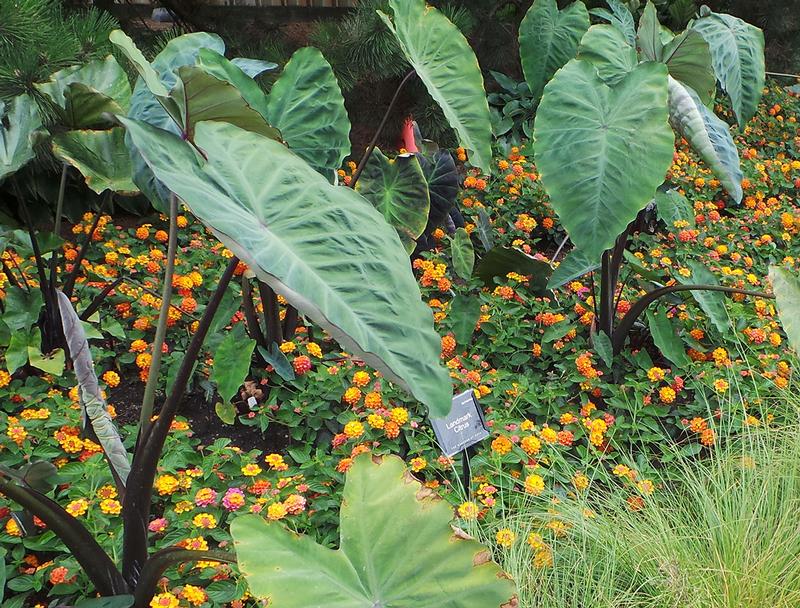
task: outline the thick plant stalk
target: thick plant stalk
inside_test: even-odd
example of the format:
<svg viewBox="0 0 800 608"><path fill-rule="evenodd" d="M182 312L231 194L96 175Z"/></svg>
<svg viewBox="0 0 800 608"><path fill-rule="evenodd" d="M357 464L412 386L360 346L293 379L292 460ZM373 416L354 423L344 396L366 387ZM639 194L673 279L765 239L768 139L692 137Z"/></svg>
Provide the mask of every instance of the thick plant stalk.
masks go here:
<svg viewBox="0 0 800 608"><path fill-rule="evenodd" d="M54 234L60 238L64 199L69 165L63 162L58 194L54 224ZM57 258L56 251L53 251L50 261L50 289L55 295L56 287L56 270L58 262Z"/></svg>
<svg viewBox="0 0 800 608"><path fill-rule="evenodd" d="M64 543L87 574L98 592L104 596L124 594L130 591L127 584L111 559L81 522L73 517L54 501L34 489L22 486L9 479L0 471L0 492L44 521L52 532Z"/></svg>
<svg viewBox="0 0 800 608"><path fill-rule="evenodd" d="M118 431L109 414L99 386L93 363L89 346L83 327L78 316L69 300L63 292L58 290L57 294L62 325L80 390L80 400L83 412L84 426L90 424L103 450L120 494L124 496L125 486L130 469L129 457Z"/></svg>
<svg viewBox="0 0 800 608"><path fill-rule="evenodd" d="M249 335L256 341L259 346L267 347L266 339L260 325L253 302L253 296L251 286L250 279L243 275L241 280L243 309Z"/></svg>
<svg viewBox="0 0 800 608"><path fill-rule="evenodd" d="M258 284L262 304L263 312L265 318L266 338L268 345L274 342L279 343L283 341L282 327L280 322L277 296L270 286L260 281Z"/></svg>
<svg viewBox="0 0 800 608"><path fill-rule="evenodd" d="M400 93L404 86L416 73L413 69L405 76L398 86L382 119L375 133L357 167L352 177L350 187L355 188L357 182L376 145L379 138L398 99Z"/></svg>
<svg viewBox="0 0 800 608"><path fill-rule="evenodd" d="M615 355L621 352L628 334L636 321L649 305L661 297L673 293L684 291L713 291L736 294L741 294L770 299L774 299L774 295L762 292L715 285L695 284L687 284L685 285L675 285L658 288L641 297L631 308L620 322L612 338L613 351Z"/></svg>
<svg viewBox="0 0 800 608"><path fill-rule="evenodd" d="M234 257L227 266L204 312L174 380L172 390L161 409L156 420L145 432L141 432L128 481L127 491L123 505L124 536L123 541L123 576L134 588L139 580L147 560L148 536L147 526L150 518L152 491L158 462L166 439L208 331L238 264L238 258Z"/></svg>
<svg viewBox="0 0 800 608"><path fill-rule="evenodd" d="M153 346L151 363L142 403L139 428L140 438L144 435L149 428L154 406L156 387L158 380L162 355L162 350L165 339L170 305L172 294L172 286L177 245L177 197L171 193L170 198L169 218L170 216L168 249L165 272L161 306Z"/></svg>

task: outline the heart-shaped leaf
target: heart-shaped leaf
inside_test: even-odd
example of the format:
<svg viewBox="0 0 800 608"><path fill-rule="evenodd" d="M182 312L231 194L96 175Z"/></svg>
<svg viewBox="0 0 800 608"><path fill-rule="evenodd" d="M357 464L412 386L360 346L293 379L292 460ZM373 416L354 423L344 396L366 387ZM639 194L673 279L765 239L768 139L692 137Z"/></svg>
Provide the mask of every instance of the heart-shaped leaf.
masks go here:
<svg viewBox="0 0 800 608"><path fill-rule="evenodd" d="M730 98L741 130L756 112L765 81L764 38L761 29L731 15L710 12L693 22L691 28L700 33L709 46L714 70L717 79Z"/></svg>
<svg viewBox="0 0 800 608"><path fill-rule="evenodd" d="M741 183L743 178L737 147L730 133L729 126L704 105L702 101L693 90L668 76L670 122L675 130L688 141L717 177L733 199L737 202L741 201L743 194Z"/></svg>
<svg viewBox="0 0 800 608"><path fill-rule="evenodd" d="M71 84L80 84L112 101L123 110L128 110L131 98L131 87L125 72L113 56L109 55L104 60L93 60L81 66L68 67L53 74L47 82L35 85L41 92L49 96L58 107L65 109L69 102L70 93L69 88ZM76 128L81 128L85 126L71 122L67 124ZM77 118L82 108L78 103L76 109Z"/></svg>
<svg viewBox="0 0 800 608"><path fill-rule="evenodd" d="M104 131L71 131L57 135L53 138L52 147L54 154L60 159L77 168L85 178L87 186L99 194L108 189L121 194L137 194L138 189L132 180L132 166L129 151L125 144L125 130L119 127Z"/></svg>
<svg viewBox="0 0 800 608"><path fill-rule="evenodd" d="M312 47L305 47L294 53L270 91L267 119L278 130L291 149L313 167L330 179L332 172L338 169L344 159L350 152L350 124L340 87L331 67L320 51Z"/></svg>
<svg viewBox="0 0 800 608"><path fill-rule="evenodd" d="M661 33L662 27L659 21L656 8L652 1L648 0L640 19L636 37L636 42L645 60L660 61L663 44L661 38Z"/></svg>
<svg viewBox="0 0 800 608"><path fill-rule="evenodd" d="M430 155L418 155L428 186L430 198L430 210L427 229L431 230L442 225L455 204L460 187L459 175L452 155L447 150L437 150Z"/></svg>
<svg viewBox="0 0 800 608"><path fill-rule="evenodd" d="M426 5L425 0L388 0L393 14L391 18L379 11L380 16L397 39L405 56L427 88L428 92L441 108L449 124L455 131L461 144L468 152L470 162L487 174L491 172L491 145L492 131L490 114L485 92L483 77L475 54L458 28L436 9Z"/></svg>
<svg viewBox="0 0 800 608"><path fill-rule="evenodd" d="M427 182L417 157L413 154L402 154L393 159L386 157L379 149L375 148L364 168L355 189L378 209L389 224L395 228L408 253L412 252L416 245L416 240L423 232L426 226L430 209L430 201Z"/></svg>
<svg viewBox="0 0 800 608"><path fill-rule="evenodd" d="M524 75L533 96L539 99L546 84L559 68L575 57L579 42L590 25L589 16L586 6L583 2L574 2L560 11L555 0L535 0L520 24L519 31L519 52Z"/></svg>
<svg viewBox="0 0 800 608"><path fill-rule="evenodd" d="M635 49L627 43L621 32L611 25L602 24L590 27L581 40L578 52L578 58L591 62L595 67L601 79L609 86L613 86L620 82L624 77L638 65L638 59Z"/></svg>
<svg viewBox="0 0 800 608"><path fill-rule="evenodd" d="M436 415L444 415L450 408L451 386L447 371L439 364L440 340L432 325L432 312L422 301L407 255L395 231L371 204L353 190L332 185L280 143L222 122L203 122L196 126L195 143L208 158L204 161L187 142L172 134L129 119L120 118L128 129L128 134L156 176L187 204L193 213L263 280L301 312L324 328L350 352L380 370L387 378L406 388Z"/></svg>
<svg viewBox="0 0 800 608"><path fill-rule="evenodd" d="M239 566L253 594L270 598L275 608L308 608L312 606L331 608L437 608L444 606L455 608L497 608L514 605L515 586L491 560L487 549L461 532L451 529L452 509L414 479L397 456L386 456L378 465L366 453L356 459L347 474L340 516L341 540L337 551L318 544L310 537L291 532L278 523L253 515L238 516L231 525Z"/></svg>
<svg viewBox="0 0 800 608"><path fill-rule="evenodd" d="M262 115L249 105L237 87L206 72L202 67L182 66L177 69L178 80L171 94L174 98L180 113L180 125L186 138L193 142L196 125L202 121L217 121L226 122L273 139L279 139L280 135L276 129L269 125Z"/></svg>
<svg viewBox="0 0 800 608"><path fill-rule="evenodd" d="M704 104L709 104L713 99L716 88L716 78L714 73L709 45L701 35L695 30L686 30L665 45L662 55L662 62L667 65L670 75L696 92Z"/></svg>
<svg viewBox="0 0 800 608"><path fill-rule="evenodd" d="M11 102L10 108L4 103L0 101L0 181L17 171L35 157L32 140L36 132L41 128L42 124L36 105L28 95L21 95L14 98Z"/></svg>
<svg viewBox="0 0 800 608"><path fill-rule="evenodd" d="M606 0L611 10L602 8L590 9L590 14L604 19L617 29L618 29L630 46L635 46L636 35L634 19L632 14L629 8L619 0Z"/></svg>
<svg viewBox="0 0 800 608"><path fill-rule="evenodd" d="M602 252L612 247L618 236L647 204L673 162L674 136L668 122L667 103L667 71L664 65L653 63L641 64L628 73L613 90L600 79L591 63L572 59L547 85L537 115L535 126L535 155L542 182L551 199L551 203L576 247L592 258L599 259Z"/></svg>
<svg viewBox="0 0 800 608"><path fill-rule="evenodd" d="M221 54L211 49L201 48L198 53L198 66L211 75L221 80L231 83L239 92L246 103L268 121L268 97L254 79L238 66L235 60L229 61Z"/></svg>

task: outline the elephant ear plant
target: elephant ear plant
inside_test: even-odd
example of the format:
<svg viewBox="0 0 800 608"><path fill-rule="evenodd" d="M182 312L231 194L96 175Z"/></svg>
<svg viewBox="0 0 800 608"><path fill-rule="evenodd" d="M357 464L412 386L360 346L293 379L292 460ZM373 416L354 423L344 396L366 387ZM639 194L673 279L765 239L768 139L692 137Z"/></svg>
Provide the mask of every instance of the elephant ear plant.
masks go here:
<svg viewBox="0 0 800 608"><path fill-rule="evenodd" d="M57 292L59 288L71 296L96 225L88 233L71 271L59 277L61 224L66 186L70 167L78 168L90 188L98 194L105 193L106 203L114 193L129 195L139 193L131 178L131 163L123 139L123 130L110 122L108 114L127 111L132 93L125 72L111 55L105 58L66 68L54 73L48 81L34 85L41 100L46 100L52 113L45 122L41 110L28 94L15 97L0 125L0 181L9 180L16 199L16 210L27 230L27 238L8 240L0 249L10 245L18 251L30 250L35 260L41 296L35 309L27 311L42 318L37 328L24 328L26 335L16 335L9 348L14 353L21 347L56 353L50 358L63 357L64 337L61 328ZM36 157L35 144L48 141L55 157L61 161L61 173L51 238L38 233L16 172ZM32 305L34 295L24 277L17 278L6 265L4 270L13 291ZM81 314L84 320L90 316L108 292L104 290ZM41 355L30 356L30 365L41 368ZM27 357L16 361L13 368L26 363ZM1 116L6 108L0 107Z"/></svg>
<svg viewBox="0 0 800 608"><path fill-rule="evenodd" d="M552 277L548 286L553 289L587 272L600 269L595 345L608 362L623 349L628 334L639 316L659 297L689 290L707 314L718 318L721 331L728 328L722 292L771 297L766 294L719 286L712 274L698 264L693 270L693 282L659 287L644 295L615 327L616 300L620 287L619 274L631 236L643 221L642 213L655 200L664 214L679 196L662 183L672 163L674 151L674 129L692 145L736 203L743 197L738 155L728 126L704 105L712 100L716 81L731 97L741 127L753 115L764 80L763 36L757 28L729 15L719 15L704 9L687 30L676 35L660 25L653 2L647 2L636 32L632 16L620 2L610 2L612 12L603 9L597 14L611 22L588 27L576 47L577 57L568 60L545 86L534 125L535 159L545 189L575 248ZM554 38L563 45L571 29L563 30L571 19L541 16L545 0L536 0L526 20L538 20L541 27L554 27L563 34ZM652 331L662 350L668 349L670 331Z"/></svg>
<svg viewBox="0 0 800 608"><path fill-rule="evenodd" d="M404 244L382 214L355 190L330 184L333 171L346 153L349 126L331 70L315 50L298 51L268 96L251 78L265 67L261 62L225 59L220 39L200 32L173 39L151 64L123 31L114 31L110 37L139 73L127 113L115 114L131 154L132 181L157 206L168 206L170 226L161 306L133 455L129 457L111 423L103 416L85 347L67 297L58 296L86 414L110 464L122 501L123 534L120 565L100 548L87 529L48 496L50 489L30 484L24 475L0 471L0 491L46 523L61 538L87 572L100 596L117 596L139 608L146 608L165 569L182 562L201 560L233 561L232 553L186 551L173 547L150 553L147 533L154 479L163 446L216 313L241 259L264 287L281 294L300 313L317 323L345 348L415 396L434 417L448 413L452 391L449 375L439 361L440 340L433 328L432 312L422 301ZM456 27L422 1L390 2L394 15L387 18L415 68L471 152L473 162L487 170L490 157L488 108L477 61ZM160 408L155 409L161 348L165 337L177 238L178 198L235 254L218 282ZM451 61L469 77L457 82L448 77ZM312 91L323 90L319 108Z"/></svg>
<svg viewBox="0 0 800 608"><path fill-rule="evenodd" d="M282 524L252 515L239 516L232 524L231 530L241 570L254 596L268 598L274 608L306 608L321 606L340 608L400 608L413 605L422 608L445 606L456 608L511 608L517 605L514 584L491 559L489 550L450 525L453 515L451 508L413 477L400 458L391 455L376 461L367 453L356 458L346 477L340 516L340 543L338 549L332 550L285 528Z"/></svg>

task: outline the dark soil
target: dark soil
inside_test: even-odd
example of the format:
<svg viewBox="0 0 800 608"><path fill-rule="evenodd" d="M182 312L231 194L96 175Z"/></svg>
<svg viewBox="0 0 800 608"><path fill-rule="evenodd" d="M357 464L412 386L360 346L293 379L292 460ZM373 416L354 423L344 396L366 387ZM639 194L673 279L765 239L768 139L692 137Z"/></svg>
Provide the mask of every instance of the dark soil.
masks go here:
<svg viewBox="0 0 800 608"><path fill-rule="evenodd" d="M247 451L255 449L270 453L283 451L292 444L287 429L273 423L263 435L259 427L243 425L237 421L232 426L222 422L216 414L213 405L206 402L203 394L196 391L186 395L180 406L178 414L186 418L193 432L193 437L200 440L201 444L207 445L220 438L228 438L235 446ZM131 377L123 380L119 386L110 391L109 400L115 407L118 415L117 422L121 425L134 425L138 423L144 389L144 384L137 379ZM157 398L156 406L160 403Z"/></svg>

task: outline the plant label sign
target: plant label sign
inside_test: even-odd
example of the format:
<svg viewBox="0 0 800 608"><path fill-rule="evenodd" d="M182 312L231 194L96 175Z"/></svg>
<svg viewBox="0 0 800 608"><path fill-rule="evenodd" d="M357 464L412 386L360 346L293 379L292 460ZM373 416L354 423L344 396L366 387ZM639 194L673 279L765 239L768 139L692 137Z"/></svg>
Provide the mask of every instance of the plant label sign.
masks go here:
<svg viewBox="0 0 800 608"><path fill-rule="evenodd" d="M430 420L438 442L444 454L450 457L488 437L490 433L486 424L484 417L473 390L468 390L453 397L451 410L449 415L443 418L434 418Z"/></svg>

